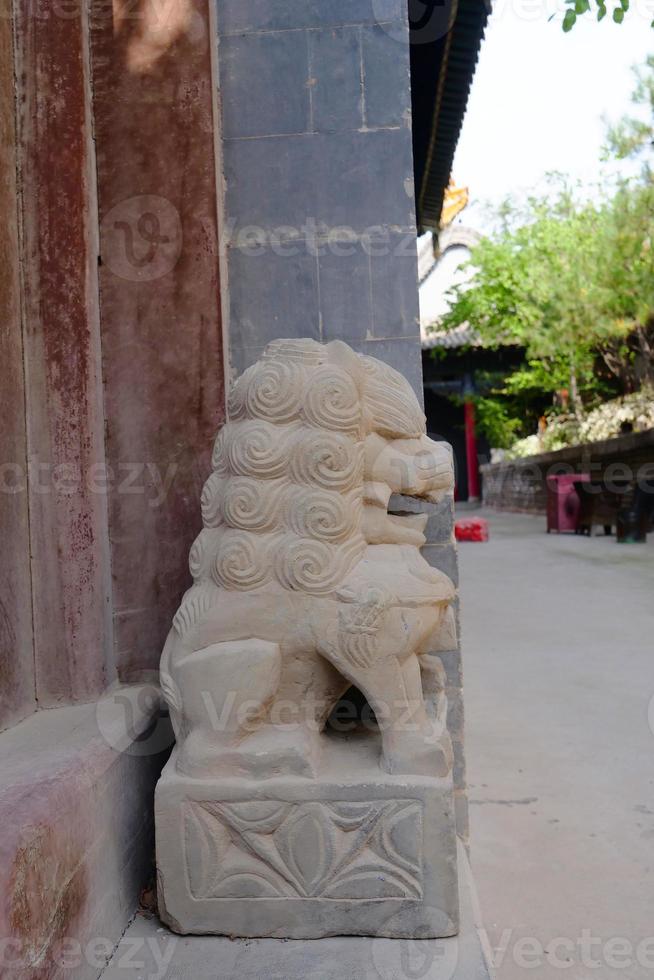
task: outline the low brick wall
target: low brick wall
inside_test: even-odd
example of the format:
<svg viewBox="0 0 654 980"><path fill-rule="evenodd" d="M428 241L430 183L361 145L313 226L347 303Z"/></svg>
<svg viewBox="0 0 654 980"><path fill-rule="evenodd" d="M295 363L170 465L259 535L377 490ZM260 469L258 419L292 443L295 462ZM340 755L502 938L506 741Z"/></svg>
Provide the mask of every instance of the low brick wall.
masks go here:
<svg viewBox="0 0 654 980"><path fill-rule="evenodd" d="M603 441L564 449L559 451L528 457L524 459L484 465L480 468L483 481L482 495L484 505L498 510L545 514L546 510L546 480L548 476L570 473L589 473L593 479L606 481L632 479L654 494L654 428L642 433L634 433Z"/></svg>

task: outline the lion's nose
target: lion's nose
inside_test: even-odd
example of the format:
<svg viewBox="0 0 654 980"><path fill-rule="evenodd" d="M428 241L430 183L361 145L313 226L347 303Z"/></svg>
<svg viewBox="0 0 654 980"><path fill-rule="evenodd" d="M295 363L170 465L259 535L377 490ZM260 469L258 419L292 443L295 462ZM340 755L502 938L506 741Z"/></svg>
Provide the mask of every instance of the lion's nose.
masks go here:
<svg viewBox="0 0 654 980"><path fill-rule="evenodd" d="M453 459L451 450L448 444L435 442L426 436L423 441L423 447L416 458L416 472L425 490L442 490L447 489L451 486L453 479Z"/></svg>
<svg viewBox="0 0 654 980"><path fill-rule="evenodd" d="M436 454L429 451L424 451L416 458L416 468L419 475L422 479L427 480L434 477L438 474L439 469L442 465L442 461L437 458Z"/></svg>

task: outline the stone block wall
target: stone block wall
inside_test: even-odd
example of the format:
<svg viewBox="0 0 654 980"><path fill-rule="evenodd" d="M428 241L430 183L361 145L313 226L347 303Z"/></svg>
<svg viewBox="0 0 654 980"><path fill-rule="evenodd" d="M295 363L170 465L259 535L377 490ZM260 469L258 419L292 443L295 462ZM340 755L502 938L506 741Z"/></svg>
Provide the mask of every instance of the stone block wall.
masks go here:
<svg viewBox="0 0 654 980"><path fill-rule="evenodd" d="M445 681L444 693L447 699L447 727L451 738L454 755L453 781L457 831L464 842L468 843L469 829L464 734L463 675L459 607L457 598L455 607L457 628L455 642L450 650L434 652L433 656L438 658L442 664ZM429 564L443 572L452 580L457 590L459 585L457 548L454 533L455 514L453 497L449 496L437 504L431 503L414 498L395 495L391 499L389 511L393 513L428 513L428 519L425 534L428 541L421 551Z"/></svg>
<svg viewBox="0 0 654 980"><path fill-rule="evenodd" d="M218 54L224 178L223 237L231 366L236 374L255 361L269 340L279 337L309 337L323 342L340 339L391 364L407 376L422 400L420 359L407 8L403 0L333 0L300 4L292 0L218 0Z"/></svg>
<svg viewBox="0 0 654 980"><path fill-rule="evenodd" d="M408 9L404 0L308 0L217 0L219 102L221 106L221 150L224 187L221 228L224 306L231 372L236 374L257 360L266 344L277 337L308 337L323 342L341 339L358 351L378 357L404 373L423 402L418 303L415 205L412 147ZM458 648L442 655L448 678L448 720L456 756L456 791L459 833L467 837L460 652ZM426 559L458 582L457 559L453 535L453 505L451 499L440 505L418 504L430 513Z"/></svg>
<svg viewBox="0 0 654 980"><path fill-rule="evenodd" d="M483 482L482 491L484 505L498 510L545 514L547 507L547 476L570 473L589 473L594 480L619 480L623 478L638 482L654 491L654 429L641 433L633 433L607 440L513 461L485 465L480 468Z"/></svg>

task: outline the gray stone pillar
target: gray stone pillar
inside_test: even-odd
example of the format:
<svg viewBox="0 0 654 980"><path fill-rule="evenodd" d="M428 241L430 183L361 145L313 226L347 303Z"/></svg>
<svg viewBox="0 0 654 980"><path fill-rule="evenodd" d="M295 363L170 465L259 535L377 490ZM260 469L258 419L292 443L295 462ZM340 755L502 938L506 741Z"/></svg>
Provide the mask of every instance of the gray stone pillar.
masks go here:
<svg viewBox="0 0 654 980"><path fill-rule="evenodd" d="M308 337L323 341L343 339L356 349L379 357L405 373L422 399L418 311L414 189L411 128L407 0L217 0L218 57L224 182L223 247L223 282L231 367L236 373L255 361L268 340L280 337Z"/></svg>

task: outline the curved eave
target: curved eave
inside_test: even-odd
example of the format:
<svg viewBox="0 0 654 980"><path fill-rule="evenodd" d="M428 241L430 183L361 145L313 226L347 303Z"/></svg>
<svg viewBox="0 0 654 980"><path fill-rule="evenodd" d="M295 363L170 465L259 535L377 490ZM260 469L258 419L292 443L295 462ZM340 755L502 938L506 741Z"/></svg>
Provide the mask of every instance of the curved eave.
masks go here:
<svg viewBox="0 0 654 980"><path fill-rule="evenodd" d="M445 190L449 182L454 157L465 113L489 14L489 7L484 0L445 0L451 26L444 34L422 44L424 27L412 29L411 62L414 159L418 227L420 231L439 228ZM431 0L435 10L439 0Z"/></svg>

